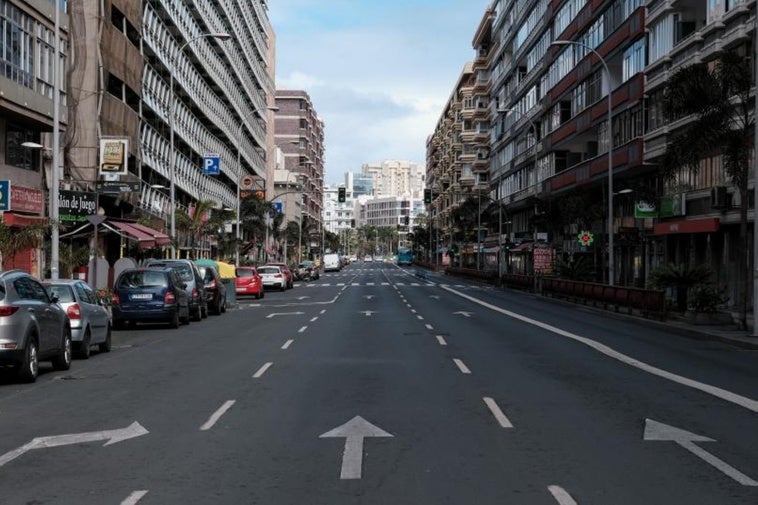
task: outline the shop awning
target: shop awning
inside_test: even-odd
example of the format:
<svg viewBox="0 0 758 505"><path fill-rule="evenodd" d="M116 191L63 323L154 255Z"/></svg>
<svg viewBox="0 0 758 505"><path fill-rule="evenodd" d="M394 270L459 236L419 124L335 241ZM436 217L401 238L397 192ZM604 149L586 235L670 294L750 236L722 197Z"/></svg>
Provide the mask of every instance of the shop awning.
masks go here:
<svg viewBox="0 0 758 505"><path fill-rule="evenodd" d="M139 248L149 249L155 247L156 241L152 235L134 227L132 223L113 220L107 220L101 225L129 239L138 242Z"/></svg>
<svg viewBox="0 0 758 505"><path fill-rule="evenodd" d="M158 246L164 246L170 244L170 237L166 234L162 232L146 226L139 223L129 223L129 225L136 229L144 232L150 235L154 238L155 242Z"/></svg>
<svg viewBox="0 0 758 505"><path fill-rule="evenodd" d="M495 253L499 252L500 248L499 246L494 246L490 247L485 247L483 250L484 253Z"/></svg>
<svg viewBox="0 0 758 505"><path fill-rule="evenodd" d="M36 224L44 224L45 218L41 216L19 214L12 212L2 212L2 219L4 224L10 227L24 227Z"/></svg>
<svg viewBox="0 0 758 505"><path fill-rule="evenodd" d="M512 253L517 253L515 254L531 252L532 248L533 242L524 242L526 243L522 243L509 251Z"/></svg>
<svg viewBox="0 0 758 505"><path fill-rule="evenodd" d="M654 226L653 235L659 236L661 235L676 234L699 233L711 233L719 230L720 218L703 218L699 219L681 220L668 222L656 223Z"/></svg>

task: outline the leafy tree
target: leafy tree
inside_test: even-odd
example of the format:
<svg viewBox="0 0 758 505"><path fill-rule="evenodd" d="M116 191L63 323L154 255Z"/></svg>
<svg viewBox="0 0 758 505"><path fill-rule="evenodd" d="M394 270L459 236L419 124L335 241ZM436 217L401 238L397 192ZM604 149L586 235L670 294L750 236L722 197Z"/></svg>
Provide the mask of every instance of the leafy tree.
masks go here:
<svg viewBox="0 0 758 505"><path fill-rule="evenodd" d="M651 273L648 280L648 284L652 287L657 289L674 288L676 293L676 300L677 310L681 312L685 312L688 305L688 290L692 287L703 283L711 277L712 273L710 266L703 264L691 266L686 264L679 264L669 263L660 266Z"/></svg>
<svg viewBox="0 0 758 505"><path fill-rule="evenodd" d="M724 169L740 196L740 238L738 248L740 259L737 263L737 295L739 310L739 327L746 329L746 319L749 277L747 273L750 259L747 228L748 198L748 186L754 123L751 113L752 64L743 56L729 51L717 54L715 61L698 63L678 69L669 79L665 88L664 111L670 121L690 116L691 121L678 130L660 163L660 172L664 179L675 183L679 174L686 170L696 174L704 158L721 155Z"/></svg>
<svg viewBox="0 0 758 505"><path fill-rule="evenodd" d="M1 267L7 268L4 263L10 259L17 253L23 250L30 248L38 247L42 241L43 235L49 228L48 223L32 223L27 226L18 228L8 226L0 220L0 254L2 262Z"/></svg>
<svg viewBox="0 0 758 505"><path fill-rule="evenodd" d="M582 281L591 281L594 277L594 268L587 256L571 256L568 259L558 258L556 262L556 269L559 277L571 280Z"/></svg>

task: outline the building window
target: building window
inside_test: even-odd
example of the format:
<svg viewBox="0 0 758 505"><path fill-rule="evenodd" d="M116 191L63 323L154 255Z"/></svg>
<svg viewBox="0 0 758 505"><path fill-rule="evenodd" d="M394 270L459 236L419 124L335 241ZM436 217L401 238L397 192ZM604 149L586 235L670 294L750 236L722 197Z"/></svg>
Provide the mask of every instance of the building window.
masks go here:
<svg viewBox="0 0 758 505"><path fill-rule="evenodd" d="M37 170L38 168L33 162L33 151L21 145L23 142L32 141L36 141L32 132L8 123L6 130L5 149L5 164L27 170Z"/></svg>
<svg viewBox="0 0 758 505"><path fill-rule="evenodd" d="M34 54L33 49L35 21L13 4L2 1L0 5L0 74L22 86L32 89L34 88Z"/></svg>
<svg viewBox="0 0 758 505"><path fill-rule="evenodd" d="M655 62L667 54L673 49L674 37L674 19L673 15L668 15L656 23L650 28L649 37L649 55L650 63Z"/></svg>
<svg viewBox="0 0 758 505"><path fill-rule="evenodd" d="M624 51L623 60L623 81L630 79L633 75L644 70L645 64L645 39L641 38L635 42L628 48Z"/></svg>

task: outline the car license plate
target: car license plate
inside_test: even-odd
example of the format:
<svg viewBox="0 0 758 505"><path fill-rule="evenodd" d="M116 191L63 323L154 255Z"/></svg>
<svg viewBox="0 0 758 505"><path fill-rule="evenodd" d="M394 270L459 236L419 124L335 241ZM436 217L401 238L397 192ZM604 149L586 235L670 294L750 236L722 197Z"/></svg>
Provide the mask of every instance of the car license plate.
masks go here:
<svg viewBox="0 0 758 505"><path fill-rule="evenodd" d="M146 294L132 294L131 297L132 300L148 300L152 299L152 294L148 293Z"/></svg>

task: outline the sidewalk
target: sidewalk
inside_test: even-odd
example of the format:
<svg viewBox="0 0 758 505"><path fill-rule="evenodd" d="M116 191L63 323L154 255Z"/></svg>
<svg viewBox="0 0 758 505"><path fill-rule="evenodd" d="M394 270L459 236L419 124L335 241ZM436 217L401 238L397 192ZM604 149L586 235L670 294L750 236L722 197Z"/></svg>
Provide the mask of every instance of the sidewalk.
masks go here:
<svg viewBox="0 0 758 505"><path fill-rule="evenodd" d="M752 318L748 314L748 331L738 330L735 324L695 324L681 316L672 315L663 321L656 320L625 314L587 305L581 305L585 309L594 310L601 314L620 319L631 320L641 325L651 327L670 332L677 335L698 340L715 341L724 343L745 349L758 350L758 337L752 336ZM578 304L562 299L538 295L542 300L574 306ZM513 288L514 292L527 293ZM471 281L478 282L474 279L467 279ZM510 289L505 287L500 289Z"/></svg>

